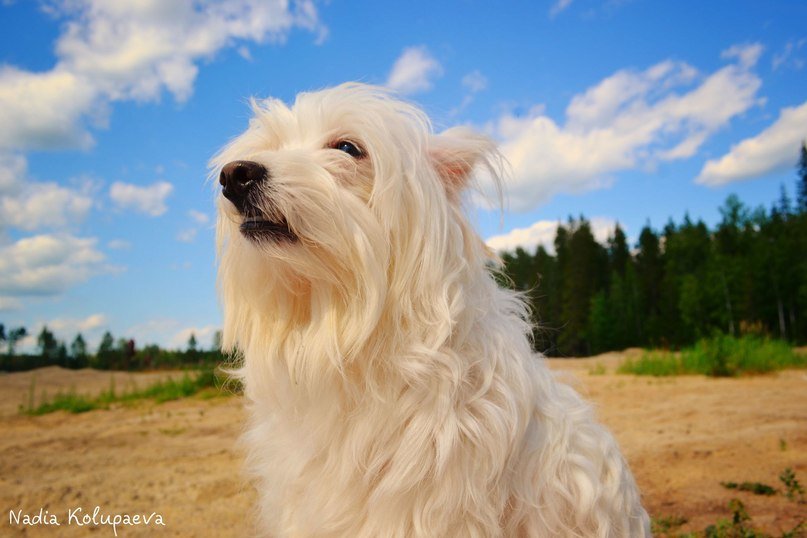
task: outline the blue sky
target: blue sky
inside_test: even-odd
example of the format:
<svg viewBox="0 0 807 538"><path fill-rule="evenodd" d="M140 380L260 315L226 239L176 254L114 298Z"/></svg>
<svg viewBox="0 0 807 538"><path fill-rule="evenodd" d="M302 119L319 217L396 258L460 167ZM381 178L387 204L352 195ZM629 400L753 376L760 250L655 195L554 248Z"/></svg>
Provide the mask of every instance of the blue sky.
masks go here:
<svg viewBox="0 0 807 538"><path fill-rule="evenodd" d="M647 221L659 230L670 218L679 223L685 213L714 225L725 197L736 192L747 204L771 206L783 183L792 197L799 141L807 137L807 2L749 1L554 0L545 2L350 2L198 1L6 0L0 4L0 321L7 327L26 326L34 336L45 323L68 342L80 330L94 346L104 331L170 347L183 347L192 331L206 347L221 320L215 288L213 185L206 181L208 158L247 125L249 96L293 99L296 93L354 80L390 86L428 111L437 129L469 124L497 139L512 166L507 212L475 210L480 234L497 248L551 242L557 221L584 213L603 240L618 220L632 239Z"/></svg>

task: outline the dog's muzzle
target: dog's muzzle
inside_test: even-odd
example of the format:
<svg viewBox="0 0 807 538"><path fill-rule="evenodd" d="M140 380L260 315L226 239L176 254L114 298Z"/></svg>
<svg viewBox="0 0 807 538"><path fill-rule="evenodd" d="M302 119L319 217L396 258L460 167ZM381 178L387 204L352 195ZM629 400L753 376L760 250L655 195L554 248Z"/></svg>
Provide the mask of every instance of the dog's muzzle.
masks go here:
<svg viewBox="0 0 807 538"><path fill-rule="evenodd" d="M297 237L289 228L287 222L283 219L268 219L252 200L256 195L261 183L269 181L270 175L267 169L261 164L251 161L240 160L228 163L222 168L219 179L222 189L222 195L230 201L244 218L240 226L241 233L246 237L253 240L265 239L286 240L296 241Z"/></svg>

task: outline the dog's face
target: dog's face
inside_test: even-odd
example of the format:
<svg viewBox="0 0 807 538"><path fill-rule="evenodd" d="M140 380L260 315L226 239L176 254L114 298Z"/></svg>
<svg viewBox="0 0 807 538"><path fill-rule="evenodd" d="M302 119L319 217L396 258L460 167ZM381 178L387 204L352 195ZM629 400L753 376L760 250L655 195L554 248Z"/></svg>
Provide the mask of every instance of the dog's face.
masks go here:
<svg viewBox="0 0 807 538"><path fill-rule="evenodd" d="M404 302L421 287L470 256L478 256L479 240L468 227L459 206L460 194L474 165L496 153L490 140L467 132L432 135L426 115L411 105L394 99L384 90L355 83L316 93L301 94L291 108L276 100L253 105L254 115L247 130L213 159L212 166L222 187L219 205L220 283L225 310L225 344L228 339L227 320L248 303L267 316L275 314L289 320L333 315L333 311L361 310L365 325L374 326L392 295Z"/></svg>

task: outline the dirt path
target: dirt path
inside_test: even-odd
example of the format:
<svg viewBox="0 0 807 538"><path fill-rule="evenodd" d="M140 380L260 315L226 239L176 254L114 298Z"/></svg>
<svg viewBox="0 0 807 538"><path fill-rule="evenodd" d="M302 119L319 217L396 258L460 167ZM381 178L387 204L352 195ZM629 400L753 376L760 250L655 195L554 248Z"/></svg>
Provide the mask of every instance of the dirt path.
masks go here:
<svg viewBox="0 0 807 538"><path fill-rule="evenodd" d="M240 457L236 443L244 419L239 398L188 399L159 405L149 404L71 415L61 412L39 417L20 416L16 410L30 390L30 372L0 376L0 536L113 536L112 528L67 525L67 510L79 507L90 513L97 504L105 514L160 513L165 525L118 526L118 536L251 536L253 492L240 476ZM785 467L792 467L802 484L807 484L807 371L789 371L767 376L736 379L712 379L697 377L658 379L613 374L623 353L582 360L550 361L551 366L597 404L599 416L615 433L640 485L649 511L654 517L683 516L689 521L681 530L699 530L728 514L726 504L733 496L743 500L756 526L777 535L807 517L807 507L778 496L764 497L725 489L719 482L757 481L782 489L777 477ZM48 387L49 394L73 386L81 392L99 392L109 387L109 372L68 372L52 368L37 371L37 387ZM61 519L62 527L9 525L9 509L35 515L41 507ZM118 374L141 387L164 375Z"/></svg>

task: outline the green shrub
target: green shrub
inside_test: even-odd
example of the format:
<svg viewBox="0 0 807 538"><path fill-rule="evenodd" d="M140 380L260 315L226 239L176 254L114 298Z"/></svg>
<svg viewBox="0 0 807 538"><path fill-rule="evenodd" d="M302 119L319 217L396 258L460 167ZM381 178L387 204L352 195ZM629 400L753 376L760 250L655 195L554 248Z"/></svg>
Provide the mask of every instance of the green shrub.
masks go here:
<svg viewBox="0 0 807 538"><path fill-rule="evenodd" d="M639 359L626 361L619 367L618 372L640 375L667 376L686 374L699 374L717 377L735 376L743 374L759 374L787 368L800 368L807 367L807 356L797 353L785 342L749 335L738 338L725 335L717 335L710 338L700 340L692 347L683 349L680 353L665 351L646 351Z"/></svg>

